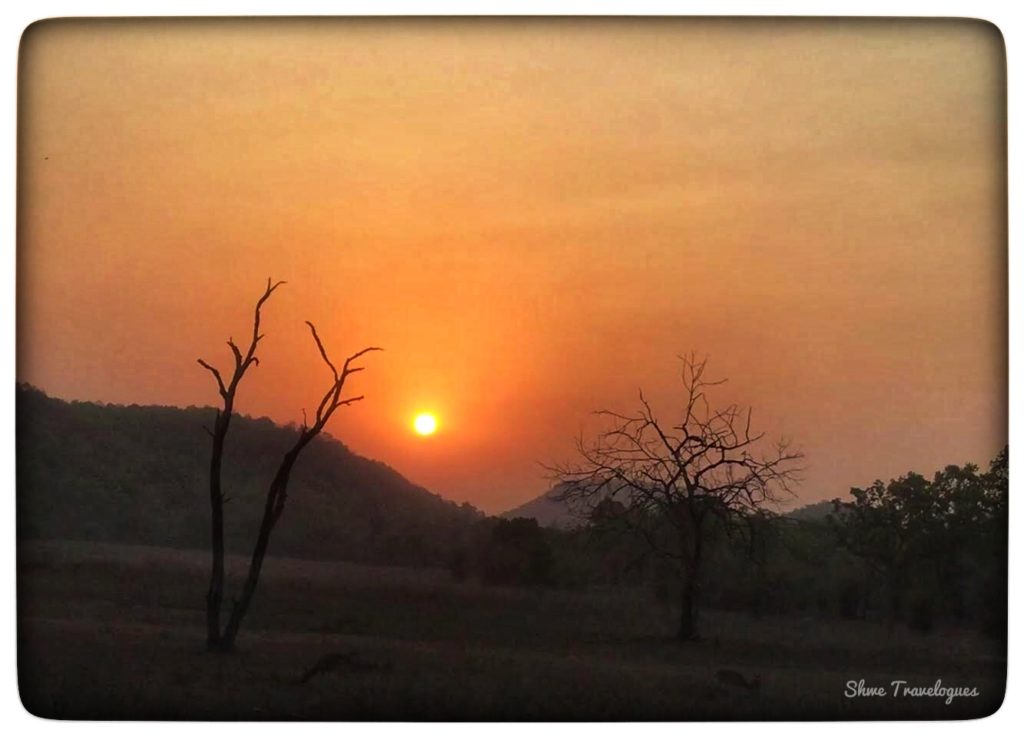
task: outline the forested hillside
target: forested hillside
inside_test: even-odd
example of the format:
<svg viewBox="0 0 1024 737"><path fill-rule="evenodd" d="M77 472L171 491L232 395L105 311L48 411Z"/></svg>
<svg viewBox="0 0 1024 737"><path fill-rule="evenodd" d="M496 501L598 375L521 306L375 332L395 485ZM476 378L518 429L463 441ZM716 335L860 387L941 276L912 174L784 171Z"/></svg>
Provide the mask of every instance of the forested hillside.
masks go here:
<svg viewBox="0 0 1024 737"><path fill-rule="evenodd" d="M210 454L209 437L203 428L212 426L214 409L108 405L57 400L23 384L17 388L17 459L18 533L20 539L78 539L201 548L209 546L209 515L207 471ZM483 516L471 506L451 503L412 483L384 464L355 454L335 438L318 437L301 458L289 489L289 504L271 543L271 554L300 557L418 565L443 565L472 523ZM265 418L236 417L227 444L223 484L229 501L226 506L226 541L229 552L248 553L257 530L266 490L283 453L294 439L295 429L280 426Z"/></svg>

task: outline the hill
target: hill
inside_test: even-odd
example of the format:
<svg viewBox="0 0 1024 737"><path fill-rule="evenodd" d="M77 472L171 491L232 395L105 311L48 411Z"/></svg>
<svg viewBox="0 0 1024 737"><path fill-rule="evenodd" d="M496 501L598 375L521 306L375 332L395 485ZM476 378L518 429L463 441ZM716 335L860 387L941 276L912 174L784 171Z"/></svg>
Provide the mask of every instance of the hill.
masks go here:
<svg viewBox="0 0 1024 737"><path fill-rule="evenodd" d="M19 539L72 539L204 549L209 543L208 469L210 449L204 426L211 426L215 409L191 407L126 406L60 401L22 384L16 389L17 527ZM302 558L421 565L444 564L472 525L484 515L468 504L456 505L412 483L385 464L356 455L341 442L326 435L316 439L304 452L291 479L288 505L271 541L271 553ZM229 552L248 553L255 537L267 488L282 454L294 440L295 430L268 420L237 416L233 422L225 453L226 543Z"/></svg>
<svg viewBox="0 0 1024 737"><path fill-rule="evenodd" d="M524 518L535 519L540 526L567 529L580 525L580 520L570 512L565 503L557 499L561 486L555 486L537 497L519 506L497 515L505 519Z"/></svg>

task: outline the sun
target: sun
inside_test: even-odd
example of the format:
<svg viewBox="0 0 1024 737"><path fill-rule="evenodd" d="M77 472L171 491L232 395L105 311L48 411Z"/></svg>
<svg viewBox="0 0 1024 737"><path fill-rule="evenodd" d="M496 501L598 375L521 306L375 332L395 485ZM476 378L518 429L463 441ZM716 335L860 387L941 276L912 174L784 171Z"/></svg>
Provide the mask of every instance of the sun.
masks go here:
<svg viewBox="0 0 1024 737"><path fill-rule="evenodd" d="M437 431L438 424L437 417L433 414L428 412L424 412L416 415L413 421L413 427L416 433L422 436L428 436L433 434Z"/></svg>

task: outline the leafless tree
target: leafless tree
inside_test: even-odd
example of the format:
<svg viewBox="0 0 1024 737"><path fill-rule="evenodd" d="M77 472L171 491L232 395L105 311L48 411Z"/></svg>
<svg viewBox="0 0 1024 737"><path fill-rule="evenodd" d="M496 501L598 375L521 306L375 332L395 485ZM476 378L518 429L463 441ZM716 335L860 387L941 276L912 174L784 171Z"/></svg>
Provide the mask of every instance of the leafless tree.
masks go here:
<svg viewBox="0 0 1024 737"><path fill-rule="evenodd" d="M560 485L559 497L578 513L607 523L610 519L641 538L648 551L665 560L679 578L681 611L677 637L685 640L697 638L698 593L706 540L713 519L729 530L743 529L753 520L761 520L783 496L792 494L791 486L797 479L802 454L782 440L762 451L764 434L751 432L752 410L733 404L713 410L706 391L725 382L705 379L706 360L697 360L692 355L682 359L683 406L680 419L668 422L659 420L641 391L639 411L633 416L603 410L595 413L609 421L611 426L588 441L580 438L577 444L579 461L550 469Z"/></svg>
<svg viewBox="0 0 1024 737"><path fill-rule="evenodd" d="M303 449L322 431L337 409L362 400L362 395L343 398L342 392L349 376L364 369L353 363L369 352L383 350L378 347L367 347L349 356L339 370L330 359L313 323L306 321L321 357L331 372L331 380L318 405L313 423L308 425L305 417L298 436L291 448L284 454L268 490L259 532L241 594L233 603L226 627L221 632L220 619L224 590L224 497L221 480L224 445L233 412L238 386L249 367L260 362L254 353L263 336L260 332L261 309L276 289L286 282L273 283L268 279L266 288L256 305L251 343L244 355L232 339L227 340L236 364L230 380L226 383L218 369L200 358L198 363L214 376L223 403L217 414L213 430L209 431L212 441L210 472L211 534L211 575L207 595L207 649L213 651L231 651L256 589L272 531L284 511L290 475Z"/></svg>
<svg viewBox="0 0 1024 737"><path fill-rule="evenodd" d="M209 432L212 438L212 447L209 476L209 496L211 507L211 575L206 599L207 609L207 647L212 650L218 649L221 641L220 616L224 585L224 517L223 512L225 497L222 491L222 462L225 442L234 411L234 404L239 384L250 366L260 363L255 354L259 341L264 337L260 332L261 310L265 303L283 282L271 283L270 278L263 294L256 303L252 338L244 356L231 337L228 342L234 358L234 370L228 382L224 381L219 370L202 359L197 359L198 363L214 376L223 406L217 411L213 430Z"/></svg>

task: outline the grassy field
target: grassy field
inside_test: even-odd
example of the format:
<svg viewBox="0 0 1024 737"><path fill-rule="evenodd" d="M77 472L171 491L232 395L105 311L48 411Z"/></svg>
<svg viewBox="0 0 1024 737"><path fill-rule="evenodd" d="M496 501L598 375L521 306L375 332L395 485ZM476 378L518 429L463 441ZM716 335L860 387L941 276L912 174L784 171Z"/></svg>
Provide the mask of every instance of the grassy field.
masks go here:
<svg viewBox="0 0 1024 737"><path fill-rule="evenodd" d="M703 612L701 642L681 644L672 640L672 614L644 590L572 591L499 588L454 582L446 572L271 559L234 655L204 653L204 611L207 557L203 552L68 542L19 545L19 674L22 700L31 713L48 718L119 719L633 720L901 718L971 718L991 713L1002 700L1006 659L998 646L970 632L939 630L927 635L872 624L792 618L754 618L732 613ZM846 698L846 683L862 679L869 687L903 679L913 686L969 686L980 692L975 698L897 697ZM749 691L720 684L715 675L723 667L761 678L760 690ZM346 654L340 664L301 683L303 675L327 653ZM247 561L231 557L228 570L237 582Z"/></svg>

